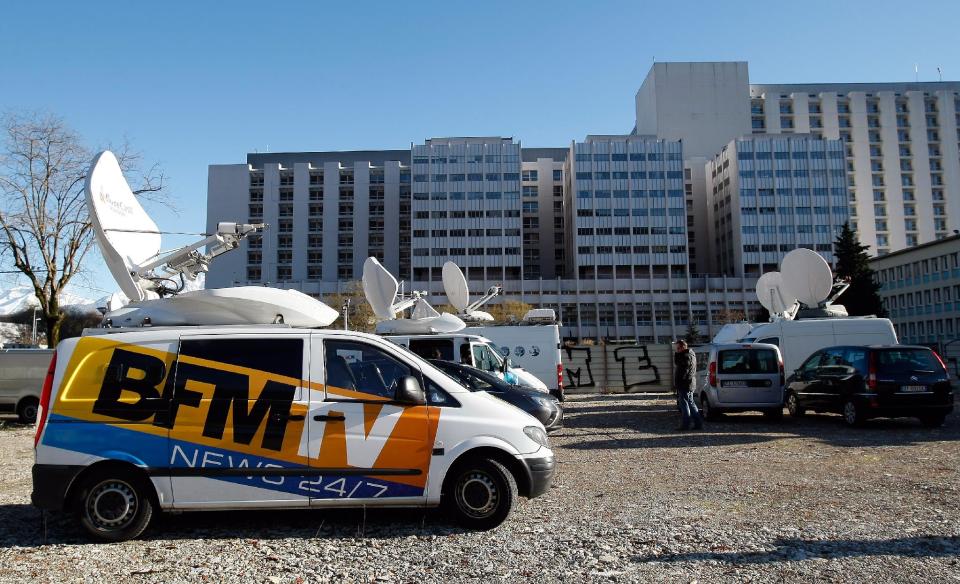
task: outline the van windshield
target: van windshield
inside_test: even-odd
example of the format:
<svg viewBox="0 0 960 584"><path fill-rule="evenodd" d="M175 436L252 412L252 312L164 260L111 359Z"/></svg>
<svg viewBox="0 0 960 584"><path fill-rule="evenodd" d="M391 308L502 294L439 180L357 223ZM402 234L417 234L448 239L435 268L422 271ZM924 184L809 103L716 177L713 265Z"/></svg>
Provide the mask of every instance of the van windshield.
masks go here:
<svg viewBox="0 0 960 584"><path fill-rule="evenodd" d="M768 349L753 349L745 348L741 349L721 350L718 355L718 372L722 374L774 374L779 372L779 363L775 351Z"/></svg>
<svg viewBox="0 0 960 584"><path fill-rule="evenodd" d="M906 374L920 372L932 372L941 373L945 370L930 350L916 348L914 349L896 349L878 351L877 359L878 373L887 375Z"/></svg>

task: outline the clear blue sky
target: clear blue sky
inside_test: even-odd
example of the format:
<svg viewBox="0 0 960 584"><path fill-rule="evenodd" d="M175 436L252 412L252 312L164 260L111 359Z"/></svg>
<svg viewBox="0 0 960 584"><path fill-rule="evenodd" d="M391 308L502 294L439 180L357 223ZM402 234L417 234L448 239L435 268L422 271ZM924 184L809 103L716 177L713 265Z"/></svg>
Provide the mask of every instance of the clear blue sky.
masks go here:
<svg viewBox="0 0 960 584"><path fill-rule="evenodd" d="M151 160L164 166L180 216L156 208L156 219L163 230L204 229L207 164L244 162L246 152L399 148L431 136L498 135L519 137L525 146L562 146L589 133L625 133L633 126L633 97L652 61L747 60L754 83L912 81L917 62L921 80L937 80L937 65L948 80L960 80L960 51L956 43L960 3L950 0L935 2L809 0L780 8L776 2L495 2L446 2L154 2L12 2L0 11L0 110L44 110L60 115L93 145L120 142L125 135ZM98 266L95 285L113 290L112 279ZM95 298L96 291L75 290Z"/></svg>

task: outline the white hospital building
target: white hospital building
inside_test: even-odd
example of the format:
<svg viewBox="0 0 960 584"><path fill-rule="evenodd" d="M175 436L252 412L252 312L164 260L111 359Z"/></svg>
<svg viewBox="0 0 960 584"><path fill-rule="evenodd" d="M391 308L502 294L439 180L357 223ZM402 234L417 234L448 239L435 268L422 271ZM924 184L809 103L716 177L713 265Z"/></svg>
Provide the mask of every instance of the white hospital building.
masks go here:
<svg viewBox="0 0 960 584"><path fill-rule="evenodd" d="M810 247L832 259L831 243L843 222L849 221L873 253L880 255L948 236L960 227L960 82L751 85L746 62L654 64L635 96L636 116L632 131L623 135L593 135L552 147L526 147L519 137L443 137L414 142L405 149L249 154L245 163L209 166L207 228L223 220L263 222L270 226L263 236L243 242L240 253L227 254L213 264L207 285L260 284L294 288L322 297L360 278L363 259L373 254L410 289L429 289L443 303L439 269L448 258L462 266L475 293L494 283L503 284L506 297L558 310L565 336L655 341L681 336L691 321L705 334L715 331L722 312L756 312L755 280L794 247Z"/></svg>

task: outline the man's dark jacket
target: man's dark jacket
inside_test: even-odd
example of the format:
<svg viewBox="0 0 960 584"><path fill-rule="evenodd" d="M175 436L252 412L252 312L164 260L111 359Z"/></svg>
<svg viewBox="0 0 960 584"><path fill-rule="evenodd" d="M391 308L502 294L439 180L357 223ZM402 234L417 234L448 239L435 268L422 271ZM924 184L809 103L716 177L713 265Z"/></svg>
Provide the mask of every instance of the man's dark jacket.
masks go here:
<svg viewBox="0 0 960 584"><path fill-rule="evenodd" d="M686 392L693 391L696 387L696 358L694 353L690 348L680 352L676 352L674 356L675 372L675 385L678 392Z"/></svg>

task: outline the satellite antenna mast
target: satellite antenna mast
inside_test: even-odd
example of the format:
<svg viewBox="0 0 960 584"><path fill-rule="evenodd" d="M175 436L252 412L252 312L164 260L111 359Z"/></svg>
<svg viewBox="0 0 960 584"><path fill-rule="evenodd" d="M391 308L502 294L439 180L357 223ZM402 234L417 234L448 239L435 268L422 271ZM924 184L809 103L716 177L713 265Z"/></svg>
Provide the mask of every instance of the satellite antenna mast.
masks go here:
<svg viewBox="0 0 960 584"><path fill-rule="evenodd" d="M494 318L488 312L477 310L483 305L502 293L502 287L497 285L491 286L483 296L471 303L469 301L469 290L467 282L460 268L453 261L446 261L442 268L442 277L445 293L452 306L458 311L457 316L461 319L468 322L493 322Z"/></svg>
<svg viewBox="0 0 960 584"><path fill-rule="evenodd" d="M296 326L327 326L337 318L337 312L319 301L298 291L252 286L182 292L185 278L193 280L199 273L206 272L211 259L238 247L241 239L263 229L263 224L218 223L217 232L197 242L166 253L160 252L161 232L133 194L113 153L104 151L94 156L85 184L86 201L96 240L108 267L121 290L131 302L126 307L118 307L111 301L103 320L106 326L258 324L283 323Z"/></svg>
<svg viewBox="0 0 960 584"><path fill-rule="evenodd" d="M399 286L397 281L379 262L375 257L368 257L364 263L362 281L364 293L378 320L375 331L380 334L441 333L456 332L466 327L460 318L448 313L439 314L426 300L427 292L412 291L408 298L398 299ZM411 308L411 318L397 318L397 314Z"/></svg>

